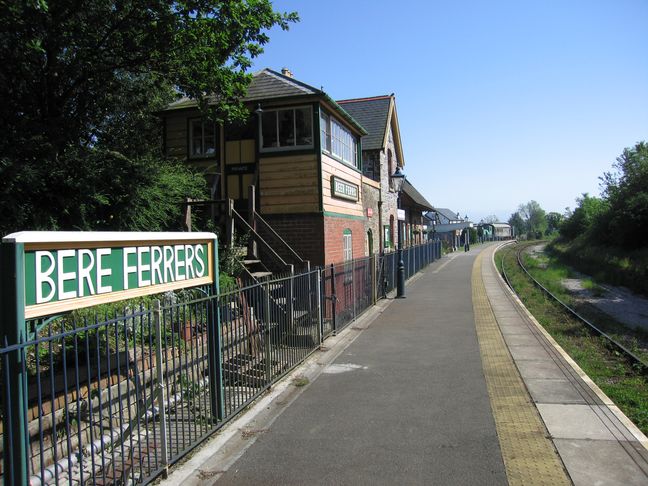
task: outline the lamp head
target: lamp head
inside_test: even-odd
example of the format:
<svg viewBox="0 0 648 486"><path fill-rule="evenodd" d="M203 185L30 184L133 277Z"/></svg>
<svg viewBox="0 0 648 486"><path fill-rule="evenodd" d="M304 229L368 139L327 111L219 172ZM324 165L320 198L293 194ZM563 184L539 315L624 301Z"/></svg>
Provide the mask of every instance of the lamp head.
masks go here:
<svg viewBox="0 0 648 486"><path fill-rule="evenodd" d="M394 173L390 176L392 180L394 189L399 193L401 192L405 179L405 175L402 170L400 166L397 166L397 167Z"/></svg>

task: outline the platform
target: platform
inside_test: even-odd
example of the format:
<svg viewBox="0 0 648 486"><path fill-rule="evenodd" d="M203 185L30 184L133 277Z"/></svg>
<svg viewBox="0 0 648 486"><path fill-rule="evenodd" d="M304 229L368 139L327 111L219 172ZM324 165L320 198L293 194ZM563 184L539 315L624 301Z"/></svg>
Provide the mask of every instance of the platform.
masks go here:
<svg viewBox="0 0 648 486"><path fill-rule="evenodd" d="M325 342L325 347L242 417L231 424L184 465L175 468L166 484L467 484L609 484L648 484L648 451L645 438L580 370L536 323L498 277L492 260L495 244L445 256L409 282L406 299L383 300L340 335Z"/></svg>

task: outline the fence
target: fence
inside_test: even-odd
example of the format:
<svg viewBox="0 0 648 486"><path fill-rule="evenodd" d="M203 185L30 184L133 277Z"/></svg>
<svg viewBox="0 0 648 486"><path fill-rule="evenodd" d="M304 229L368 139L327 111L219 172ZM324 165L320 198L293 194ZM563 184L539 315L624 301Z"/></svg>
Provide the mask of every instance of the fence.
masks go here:
<svg viewBox="0 0 648 486"><path fill-rule="evenodd" d="M25 450L30 484L127 484L146 483L166 470L311 354L327 336L343 328L393 288L396 280L397 253L362 259L212 295L198 288L152 298L135 309L110 310L101 314L79 311L51 318L27 321L28 338L22 343L4 342L0 348L0 372L4 387L11 387L9 361L20 355L28 398L21 411L26 418L22 437L12 436L15 407L13 389L5 388L0 433L5 434L2 470L6 484L16 483L8 473L16 453ZM405 274L409 277L440 256L440 245L436 242L403 250Z"/></svg>

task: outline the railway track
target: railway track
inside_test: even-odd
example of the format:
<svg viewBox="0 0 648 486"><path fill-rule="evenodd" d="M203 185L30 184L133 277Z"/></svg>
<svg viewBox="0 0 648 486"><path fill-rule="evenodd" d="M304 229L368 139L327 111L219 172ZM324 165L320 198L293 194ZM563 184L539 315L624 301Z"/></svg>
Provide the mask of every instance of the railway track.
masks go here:
<svg viewBox="0 0 648 486"><path fill-rule="evenodd" d="M637 370L644 375L648 376L648 364L639 357L616 340L580 314L556 296L531 275L523 263L521 255L533 243L521 244L518 243L515 252L515 257L517 265L534 285L538 288L553 301L559 305L575 319L583 324L592 332L604 338L610 347L625 357L630 364ZM501 263L502 275L507 284L513 291L517 293L510 280L506 270L504 255L501 256Z"/></svg>

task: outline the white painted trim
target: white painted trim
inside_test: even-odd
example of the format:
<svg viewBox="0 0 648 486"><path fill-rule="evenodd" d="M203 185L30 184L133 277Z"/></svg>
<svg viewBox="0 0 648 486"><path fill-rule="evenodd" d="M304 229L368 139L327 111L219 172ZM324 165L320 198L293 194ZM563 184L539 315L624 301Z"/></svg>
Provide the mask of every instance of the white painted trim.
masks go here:
<svg viewBox="0 0 648 486"><path fill-rule="evenodd" d="M72 231L24 231L10 234L1 239L3 243L60 243L83 242L122 242L155 241L180 241L213 240L217 238L214 233L202 232L104 232L100 231L96 232Z"/></svg>

